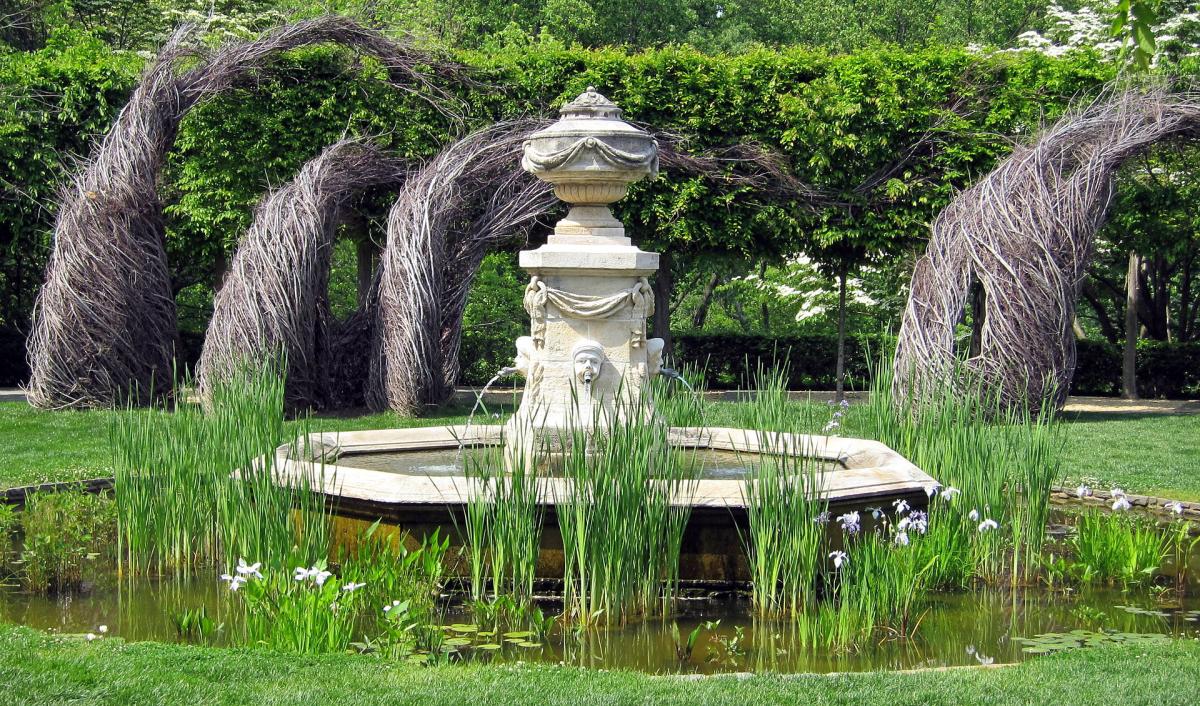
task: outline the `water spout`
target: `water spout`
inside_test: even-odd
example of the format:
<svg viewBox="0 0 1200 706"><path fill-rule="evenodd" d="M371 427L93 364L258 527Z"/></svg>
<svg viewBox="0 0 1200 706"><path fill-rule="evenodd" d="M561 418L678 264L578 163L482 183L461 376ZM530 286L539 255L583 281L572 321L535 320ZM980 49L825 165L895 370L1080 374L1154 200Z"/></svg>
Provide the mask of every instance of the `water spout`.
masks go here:
<svg viewBox="0 0 1200 706"><path fill-rule="evenodd" d="M659 374L670 379L678 381L686 387L690 393L694 393L695 391L693 387L681 373L669 367L664 367L659 368Z"/></svg>
<svg viewBox="0 0 1200 706"><path fill-rule="evenodd" d="M500 378L519 372L518 368L510 366L502 369L487 382L476 394L476 401L469 415L464 430L464 438L459 439L458 448L461 457L465 444L470 432L476 412L482 407L485 414L487 414L487 410L484 401L484 397L490 387L497 382Z"/></svg>

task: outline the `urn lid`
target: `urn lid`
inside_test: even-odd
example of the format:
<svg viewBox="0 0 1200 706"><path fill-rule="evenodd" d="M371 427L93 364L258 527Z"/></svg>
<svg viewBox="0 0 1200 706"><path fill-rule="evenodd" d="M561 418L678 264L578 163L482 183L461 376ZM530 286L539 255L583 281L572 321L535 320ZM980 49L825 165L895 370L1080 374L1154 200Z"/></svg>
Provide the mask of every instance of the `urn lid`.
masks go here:
<svg viewBox="0 0 1200 706"><path fill-rule="evenodd" d="M559 113L563 119L599 119L622 120L622 111L618 106L596 90L595 86L588 86L587 90L572 101L562 106Z"/></svg>

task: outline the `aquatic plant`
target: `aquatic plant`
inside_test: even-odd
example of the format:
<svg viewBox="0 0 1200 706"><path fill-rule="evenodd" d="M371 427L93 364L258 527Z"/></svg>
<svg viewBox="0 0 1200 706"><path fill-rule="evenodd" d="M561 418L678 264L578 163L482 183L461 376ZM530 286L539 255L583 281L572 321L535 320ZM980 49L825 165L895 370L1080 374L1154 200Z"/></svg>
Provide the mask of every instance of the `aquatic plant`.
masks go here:
<svg viewBox="0 0 1200 706"><path fill-rule="evenodd" d="M339 552L338 579L343 586L353 586L362 593L361 602L368 606L382 606L398 600L409 604L409 612L425 623L434 622L437 616L437 599L443 587L449 541L438 529L418 540L406 532L388 533L377 520L356 535L352 551Z"/></svg>
<svg viewBox="0 0 1200 706"><path fill-rule="evenodd" d="M821 464L799 440L797 436L759 431L759 438L765 452L752 462L742 490L747 514L747 528L742 538L748 560L755 609L761 616L778 616L802 612L811 604L828 521L827 504L820 483Z"/></svg>
<svg viewBox="0 0 1200 706"><path fill-rule="evenodd" d="M564 617L581 625L623 622L636 615L666 611L676 590L682 538L691 510L690 499L695 486L694 454L670 446L665 425L650 414L645 398L632 402L618 402L613 410L579 422L564 432L557 453L561 455L565 490L555 498L557 519L564 546Z"/></svg>
<svg viewBox="0 0 1200 706"><path fill-rule="evenodd" d="M885 357L873 366L869 401L858 406L857 430L888 445L955 492L951 498L940 498L949 502L931 504L930 524L939 528L931 537L929 555L938 557L931 577L932 587L963 587L973 580L1021 582L1030 580L1040 567L1051 488L1062 477L1061 450L1064 442L1063 429L1048 405L1036 405L1037 411L1015 405L1003 405L977 387L958 386L926 391L919 400L892 397L894 371Z"/></svg>
<svg viewBox="0 0 1200 706"><path fill-rule="evenodd" d="M236 574L223 576L230 589L242 602L245 612L242 638L245 643L277 650L305 654L344 652L349 648L359 617L362 584L340 582L327 568L322 560L309 567L297 566L290 575L281 570L269 571L264 575L257 571L240 570Z"/></svg>
<svg viewBox="0 0 1200 706"><path fill-rule="evenodd" d="M246 367L212 386L212 411L206 414L197 406L181 401L172 408L124 411L116 416L110 431L118 525L119 552L125 571L137 573L188 571L197 566L227 564L239 556L293 557L297 561L311 561L327 556L329 511L316 489L322 486L322 464L313 463L291 483L277 483L276 447L284 440L284 382L277 365L269 362ZM288 450L294 460L309 459L308 451L295 443ZM304 439L307 424L299 424Z"/></svg>
<svg viewBox="0 0 1200 706"><path fill-rule="evenodd" d="M1149 584L1168 553L1166 543L1152 519L1129 514L1109 513L1098 510L1089 510L1079 515L1070 545L1074 555L1072 571L1077 580L1083 583L1119 583L1127 587Z"/></svg>
<svg viewBox="0 0 1200 706"><path fill-rule="evenodd" d="M116 516L111 498L79 490L54 492L39 492L28 495L21 519L24 536L24 546L21 552L18 574L23 588L28 591L38 592L69 589L79 585L97 558L110 554L116 529Z"/></svg>
<svg viewBox="0 0 1200 706"><path fill-rule="evenodd" d="M465 531L471 577L471 597L478 602L487 598L486 588L490 582L492 601L504 594L521 604L532 598L543 525L544 506L538 498L538 470L546 456L540 446L526 445L521 438L515 438L506 449L496 447L466 456L464 472L471 486L465 509Z"/></svg>

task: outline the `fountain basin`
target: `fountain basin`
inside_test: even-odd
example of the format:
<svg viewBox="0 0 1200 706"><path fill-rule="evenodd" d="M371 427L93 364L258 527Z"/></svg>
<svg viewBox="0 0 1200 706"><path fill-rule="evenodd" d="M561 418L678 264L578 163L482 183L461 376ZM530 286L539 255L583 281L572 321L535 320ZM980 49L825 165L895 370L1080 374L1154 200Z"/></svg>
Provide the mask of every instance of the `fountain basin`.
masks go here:
<svg viewBox="0 0 1200 706"><path fill-rule="evenodd" d="M291 444L277 450L278 476L283 483L311 482L335 503L340 515L394 524L418 537L438 529L456 545L467 502L482 490L478 481L463 474L461 456L474 448L501 446L504 442L504 426L438 427L311 434L307 440L313 461L289 457ZM668 440L674 447L696 450L699 460L710 460L718 473L702 473L689 490L677 493L673 503L692 508L680 560L680 578L712 584L738 584L749 579L742 540L747 520L744 486L747 460L768 450L768 442L754 431L728 428L670 428ZM886 445L869 440L784 433L769 445L774 448L801 448L820 461L819 484L833 514L873 506L884 506L901 497L917 508L927 502L926 488L936 481ZM562 545L554 512L554 498L570 496L571 481L550 473L536 479L545 517L538 574L547 578L562 577Z"/></svg>

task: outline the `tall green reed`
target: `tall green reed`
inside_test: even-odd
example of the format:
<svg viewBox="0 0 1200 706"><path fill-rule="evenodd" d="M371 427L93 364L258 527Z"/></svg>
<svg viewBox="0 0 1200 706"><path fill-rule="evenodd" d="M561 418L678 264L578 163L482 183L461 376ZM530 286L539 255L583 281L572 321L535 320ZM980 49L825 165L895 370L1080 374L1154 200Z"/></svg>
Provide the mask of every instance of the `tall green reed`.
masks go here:
<svg viewBox="0 0 1200 706"><path fill-rule="evenodd" d="M558 523L564 546L564 615L581 626L624 622L636 616L666 611L678 586L678 565L684 530L689 519L696 474L693 452L670 446L666 426L651 414L646 398L630 401L619 396L611 412L600 412L564 431L557 453L561 455L563 490L555 499Z"/></svg>
<svg viewBox="0 0 1200 706"><path fill-rule="evenodd" d="M826 527L827 503L821 484L821 464L796 437L773 432L759 431L759 438L765 451L751 466L742 490L747 514L747 528L742 538L748 562L755 608L760 615L775 616L800 613L812 604Z"/></svg>
<svg viewBox="0 0 1200 706"><path fill-rule="evenodd" d="M971 378L964 372L950 376L959 382L926 391L919 399L896 399L891 392L894 375L889 359L881 358L874 367L868 403L861 405L859 422L865 435L886 443L952 491L950 501L933 505L929 523L939 529L931 535L930 551L937 556L932 584L939 587L965 586L974 578L994 582L1007 578L1011 582L1027 581L1039 570L1049 510L1050 489L1062 476L1063 429L1049 405L1039 405L1039 412L1031 412L1029 407L1002 405L979 385L960 382ZM998 531L981 530L988 519L998 524Z"/></svg>
<svg viewBox="0 0 1200 706"><path fill-rule="evenodd" d="M300 472L288 482L280 482L281 462L275 450L284 439L284 382L276 363L244 366L213 388L211 412L181 400L173 408L129 409L116 416L110 431L118 522L118 543L124 569L133 574L188 571L200 565L231 564L238 557L262 558L273 562L310 561L327 556L329 544L329 513L321 495L323 465L298 444L288 446L287 460L299 462ZM299 431L307 437L307 424L301 423Z"/></svg>
<svg viewBox="0 0 1200 706"><path fill-rule="evenodd" d="M480 601L488 597L487 586L491 588L490 597L494 600L504 595L523 605L532 599L544 520L544 506L539 496L539 469L544 466L545 453L531 435L513 426L507 447L483 449L466 457L465 474L471 485L465 509L465 531L473 600Z"/></svg>
<svg viewBox="0 0 1200 706"><path fill-rule="evenodd" d="M806 431L814 426L814 405L795 405L788 399L786 366L768 367L760 360L747 387L754 388L753 396L740 412L743 426L757 433L762 453L755 458L745 458L750 471L743 484L743 496L746 506L748 525L742 539L748 560L753 588L752 595L757 612L766 617L802 612L812 602L825 531L824 522L820 521L826 513L827 503L820 481L824 463L814 457L813 451L795 432Z"/></svg>

